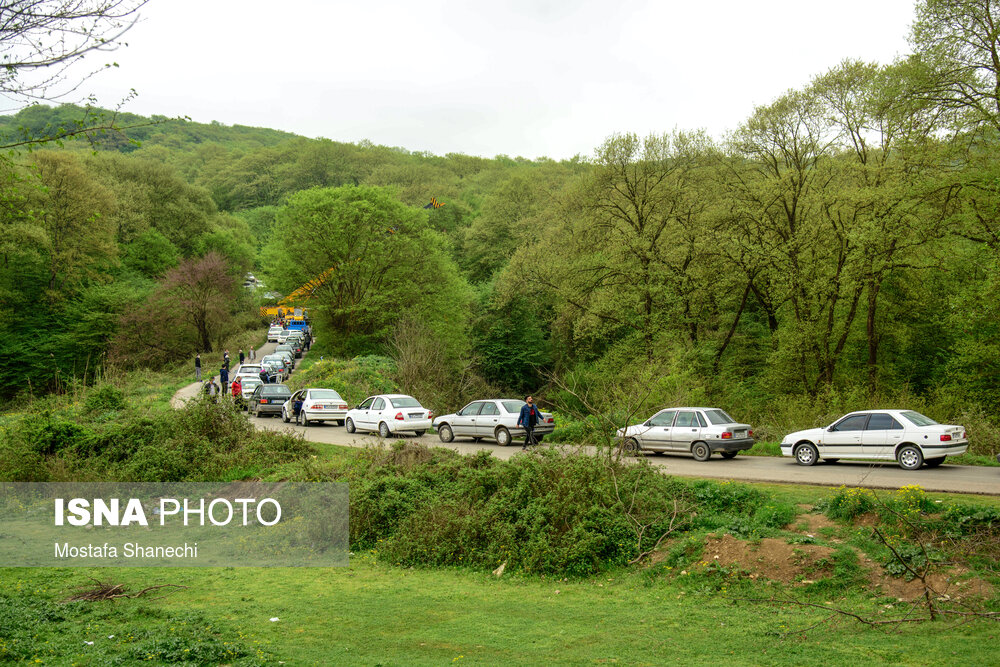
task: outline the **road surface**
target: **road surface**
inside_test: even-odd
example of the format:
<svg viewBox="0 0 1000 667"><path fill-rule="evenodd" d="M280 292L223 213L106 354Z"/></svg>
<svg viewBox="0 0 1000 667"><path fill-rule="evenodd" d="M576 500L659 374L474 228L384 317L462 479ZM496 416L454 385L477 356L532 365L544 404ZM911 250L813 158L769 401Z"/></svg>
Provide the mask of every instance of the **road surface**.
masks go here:
<svg viewBox="0 0 1000 667"><path fill-rule="evenodd" d="M808 467L798 465L793 459L784 457L738 456L730 461L715 457L702 463L683 455L647 455L648 460L667 474L682 476L756 482L807 484L830 486L851 486L881 489L896 489L904 485L917 484L927 491L1000 495L1000 468L943 464L937 468L906 471L891 463L874 463L841 461L835 464L823 463ZM314 442L356 447L362 447L380 442L377 434L348 434L345 428L328 423L304 427L283 423L280 417L251 417L250 421L260 430L282 430L302 434L305 439ZM442 443L436 435L428 434L420 437L402 436L406 441L448 448L466 454L486 450L503 460L523 453L519 445L501 447L486 441L478 443L468 440ZM180 407L186 399L197 394L201 384L194 383L177 392L172 400L173 407ZM276 344L270 343L258 349L258 358L270 353ZM546 442L544 446L556 446Z"/></svg>

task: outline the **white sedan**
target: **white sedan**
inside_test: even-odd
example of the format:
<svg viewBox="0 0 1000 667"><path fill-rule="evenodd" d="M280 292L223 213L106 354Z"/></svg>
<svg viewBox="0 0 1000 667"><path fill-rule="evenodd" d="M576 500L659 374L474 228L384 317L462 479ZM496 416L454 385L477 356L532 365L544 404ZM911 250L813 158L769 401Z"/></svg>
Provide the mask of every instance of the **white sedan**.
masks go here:
<svg viewBox="0 0 1000 667"><path fill-rule="evenodd" d="M521 409L526 404L524 400L510 399L490 399L471 402L456 413L445 415L434 419L434 425L442 442L452 442L455 437L471 437L475 440L492 439L502 446L510 445L513 439L524 437L524 429L517 426ZM554 415L539 410L539 421L534 430L535 440L540 441L544 435L552 433L555 427Z"/></svg>
<svg viewBox="0 0 1000 667"><path fill-rule="evenodd" d="M377 431L382 438L388 438L392 433L413 432L420 437L432 426L433 413L422 407L416 399L410 396L398 394L389 394L369 397L354 409L348 411L345 422L347 433L358 431Z"/></svg>
<svg viewBox="0 0 1000 667"><path fill-rule="evenodd" d="M924 465L935 467L944 462L946 456L964 454L969 446L964 426L943 425L917 412L909 410L867 410L850 413L827 427L800 431L786 435L781 444L783 456L793 456L800 465L812 466L820 459L832 462L843 459L895 460L905 470L915 470Z"/></svg>
<svg viewBox="0 0 1000 667"><path fill-rule="evenodd" d="M719 452L724 459L734 458L739 451L750 449L754 443L752 430L750 425L737 422L724 411L717 408L698 408L682 407L662 410L644 422L618 430L617 437L623 440L623 449L635 453L645 451L691 453L697 461L707 461L713 452Z"/></svg>
<svg viewBox="0 0 1000 667"><path fill-rule="evenodd" d="M314 388L309 388L296 391L282 407L282 417L284 422L288 423L293 420L298 424L305 426L326 421L336 421L338 425L342 425L347 413L348 405L340 395L334 389Z"/></svg>
<svg viewBox="0 0 1000 667"><path fill-rule="evenodd" d="M269 342L276 342L279 340L279 336L284 328L278 325L273 325L268 329L267 340Z"/></svg>

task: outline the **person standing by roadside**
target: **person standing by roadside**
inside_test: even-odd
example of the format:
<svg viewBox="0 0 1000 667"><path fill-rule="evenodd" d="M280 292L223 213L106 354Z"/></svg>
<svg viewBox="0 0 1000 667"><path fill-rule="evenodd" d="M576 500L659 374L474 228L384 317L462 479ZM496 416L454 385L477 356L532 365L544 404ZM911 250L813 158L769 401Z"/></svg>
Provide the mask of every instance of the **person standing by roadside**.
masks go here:
<svg viewBox="0 0 1000 667"><path fill-rule="evenodd" d="M536 425L540 420L540 414L538 409L533 400L533 396L529 395L525 397L525 404L521 409L517 422L517 426L525 429L525 439L521 450L525 450L530 446L538 445L534 435L534 429Z"/></svg>
<svg viewBox="0 0 1000 667"><path fill-rule="evenodd" d="M212 376L204 386L204 390L207 395L214 398L217 397L219 391L219 387L220 386L216 385L214 376Z"/></svg>
<svg viewBox="0 0 1000 667"><path fill-rule="evenodd" d="M229 382L228 363L224 363L220 369L219 373L220 383L220 387L224 388L229 386Z"/></svg>
<svg viewBox="0 0 1000 667"><path fill-rule="evenodd" d="M233 399L237 406L241 405L242 399L242 386L240 377L236 376L231 385L231 391Z"/></svg>
<svg viewBox="0 0 1000 667"><path fill-rule="evenodd" d="M197 353L195 359L195 369L196 381L201 382L201 362L200 353Z"/></svg>
<svg viewBox="0 0 1000 667"><path fill-rule="evenodd" d="M269 384L269 375L266 368L262 368L259 374L262 384Z"/></svg>
<svg viewBox="0 0 1000 667"><path fill-rule="evenodd" d="M251 346L249 349L248 355L248 359L252 362L256 359L256 355L253 347Z"/></svg>
<svg viewBox="0 0 1000 667"><path fill-rule="evenodd" d="M245 355L241 347L239 350L238 356L239 358L239 362L242 367L243 364L245 359Z"/></svg>
<svg viewBox="0 0 1000 667"><path fill-rule="evenodd" d="M227 348L224 352L223 363L228 372L228 370L230 365L230 354Z"/></svg>

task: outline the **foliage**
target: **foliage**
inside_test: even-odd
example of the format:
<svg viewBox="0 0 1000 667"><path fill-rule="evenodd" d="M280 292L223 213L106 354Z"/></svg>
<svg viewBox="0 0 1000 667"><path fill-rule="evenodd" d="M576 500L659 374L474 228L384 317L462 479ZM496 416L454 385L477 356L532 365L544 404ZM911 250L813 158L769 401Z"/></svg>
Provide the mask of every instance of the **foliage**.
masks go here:
<svg viewBox="0 0 1000 667"><path fill-rule="evenodd" d="M308 367L292 375L286 384L294 391L306 387L318 387L334 389L351 405L357 405L370 395L385 393L393 393L399 390L394 380L397 368L392 358L370 355L356 357L345 361L330 359L315 361Z"/></svg>

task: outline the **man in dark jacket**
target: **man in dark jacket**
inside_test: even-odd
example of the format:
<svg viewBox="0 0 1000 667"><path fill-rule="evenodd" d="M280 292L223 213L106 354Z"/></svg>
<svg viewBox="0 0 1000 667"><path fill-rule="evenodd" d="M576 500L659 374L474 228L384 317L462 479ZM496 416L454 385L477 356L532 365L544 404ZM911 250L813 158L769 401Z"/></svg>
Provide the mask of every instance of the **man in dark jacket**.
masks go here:
<svg viewBox="0 0 1000 667"><path fill-rule="evenodd" d="M269 375L266 369L263 367L259 374L262 384L269 384Z"/></svg>
<svg viewBox="0 0 1000 667"><path fill-rule="evenodd" d="M528 446L537 444L534 434L534 429L537 423L541 421L541 414L534 402L532 396L529 395L525 397L525 404L521 409L517 423L517 427L525 428L525 439L521 450L526 450Z"/></svg>
<svg viewBox="0 0 1000 667"><path fill-rule="evenodd" d="M220 385L223 391L229 386L229 379L228 364L224 364L220 369L219 375Z"/></svg>
<svg viewBox="0 0 1000 667"><path fill-rule="evenodd" d="M201 362L200 353L197 353L195 360L195 367L196 381L201 381Z"/></svg>

